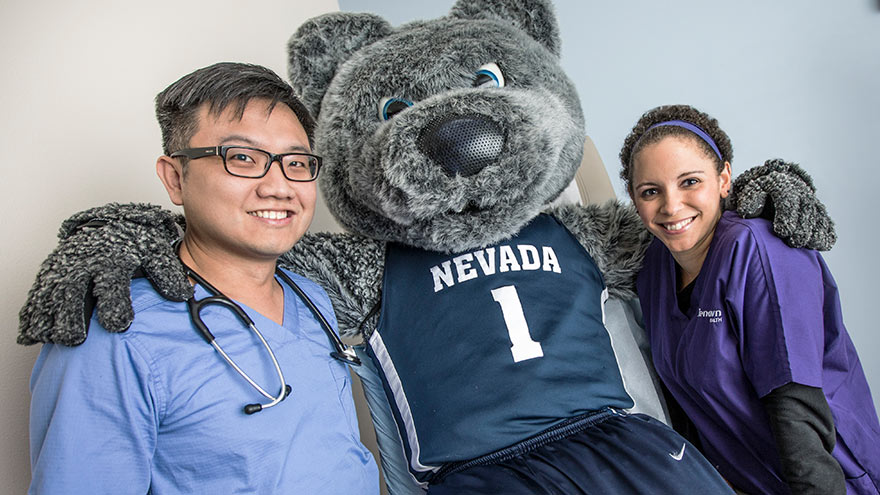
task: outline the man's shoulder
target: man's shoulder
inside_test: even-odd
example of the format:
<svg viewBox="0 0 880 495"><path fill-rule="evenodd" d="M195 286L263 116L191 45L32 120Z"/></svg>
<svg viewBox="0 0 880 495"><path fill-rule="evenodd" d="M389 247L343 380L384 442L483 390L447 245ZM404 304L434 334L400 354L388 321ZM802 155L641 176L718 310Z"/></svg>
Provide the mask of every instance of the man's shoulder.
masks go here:
<svg viewBox="0 0 880 495"><path fill-rule="evenodd" d="M130 286L132 308L136 314L140 312L147 311L153 308L168 305L179 304L178 302L169 300L165 298L157 292L147 278L142 277L133 279Z"/></svg>
<svg viewBox="0 0 880 495"><path fill-rule="evenodd" d="M185 302L173 301L165 298L155 290L147 278L137 278L132 280L130 285L131 307L134 313L132 323L124 332L108 332L101 324L95 312L92 316L88 340L92 339L93 334L109 334L108 338L118 338L124 340L137 339L141 336L146 335L157 337L167 334L178 334L177 329L180 325L176 321L185 322L186 326L190 324ZM122 311L122 308L110 308L110 311Z"/></svg>
<svg viewBox="0 0 880 495"><path fill-rule="evenodd" d="M102 325L95 310L92 314L88 326L88 336L82 344L70 347L48 343L41 351L43 364L47 366L55 366L65 362L64 369L80 369L87 370L104 366L113 361L111 355L128 356L133 366L150 360L155 345L143 336L160 336L174 331L173 325L169 325L169 320L163 317L156 318L155 310L168 314L167 304L178 304L185 308L185 304L166 300L153 289L148 280L142 278L133 280L130 285L132 305L134 309L134 319L127 329L121 332L111 332ZM136 359L134 355L141 355ZM80 363L75 366L71 363Z"/></svg>
<svg viewBox="0 0 880 495"><path fill-rule="evenodd" d="M280 268L293 282L307 293L311 297L318 298L329 301L328 295L322 287L312 280L304 276L291 271L284 268Z"/></svg>

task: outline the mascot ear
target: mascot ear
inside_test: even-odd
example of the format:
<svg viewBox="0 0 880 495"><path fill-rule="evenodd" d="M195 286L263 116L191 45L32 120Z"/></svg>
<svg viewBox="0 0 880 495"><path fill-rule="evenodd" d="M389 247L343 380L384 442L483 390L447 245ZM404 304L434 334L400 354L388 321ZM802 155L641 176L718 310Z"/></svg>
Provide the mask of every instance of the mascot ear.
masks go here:
<svg viewBox="0 0 880 495"><path fill-rule="evenodd" d="M351 57L354 52L390 34L392 29L388 22L373 14L340 13L327 14L310 19L300 26L290 39L288 45L288 73L291 85L298 92L306 106L316 119L319 113L322 99L339 66Z"/></svg>
<svg viewBox="0 0 880 495"><path fill-rule="evenodd" d="M464 19L477 19L503 21L513 24L543 45L552 53L559 57L561 44L557 22L550 1L532 0L458 0L451 10L450 17Z"/></svg>

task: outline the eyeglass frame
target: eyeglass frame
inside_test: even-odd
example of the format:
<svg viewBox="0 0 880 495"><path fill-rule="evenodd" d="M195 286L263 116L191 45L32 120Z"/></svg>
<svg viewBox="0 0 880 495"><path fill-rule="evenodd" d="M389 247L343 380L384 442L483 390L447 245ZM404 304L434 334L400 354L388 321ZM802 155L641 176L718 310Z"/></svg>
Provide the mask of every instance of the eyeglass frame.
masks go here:
<svg viewBox="0 0 880 495"><path fill-rule="evenodd" d="M299 152L294 152L275 154L259 148L237 145L220 145L222 146L187 148L179 150L170 154L171 158L185 157L191 160L213 156L218 156L222 158L224 170L229 174L236 177L254 179L265 177L274 162L278 162L284 176L287 180L295 182L311 182L316 180L319 174L322 164L322 157L311 153ZM238 149L244 149L262 152L270 157L262 174L258 176L247 176L241 175L231 172L227 166L226 157L228 150L233 148ZM287 175L283 165L283 156L297 155L311 157L316 160L316 164L314 176L308 179L295 179L291 178Z"/></svg>

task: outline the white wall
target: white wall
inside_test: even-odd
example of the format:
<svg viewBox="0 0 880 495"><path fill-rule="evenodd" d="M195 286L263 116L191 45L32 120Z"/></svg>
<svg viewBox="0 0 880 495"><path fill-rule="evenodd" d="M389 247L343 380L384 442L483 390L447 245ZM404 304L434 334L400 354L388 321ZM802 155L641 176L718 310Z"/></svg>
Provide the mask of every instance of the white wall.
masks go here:
<svg viewBox="0 0 880 495"><path fill-rule="evenodd" d="M0 174L3 236L0 247L2 291L0 318L0 494L24 493L30 478L27 435L30 371L39 346L25 347L15 345L19 312L39 265L56 244L56 233L61 221L75 211L109 202L150 202L171 206L154 170L155 158L161 154L160 132L153 116L153 99L159 91L184 74L217 61L243 61L269 66L286 79L286 41L304 19L339 8L335 0L282 1L274 0L235 1L153 0L146 2L99 0L64 2L44 0L6 0L0 3L0 64L3 73L0 85ZM312 230L330 230L336 226L322 208Z"/></svg>
<svg viewBox="0 0 880 495"><path fill-rule="evenodd" d="M690 0L604 2L575 0L555 0L561 30L563 66L578 87L589 130L621 199L627 197L619 179L618 152L625 136L643 112L660 104L689 103L715 116L733 140L735 173L779 156L801 164L814 178L819 194L836 222L839 242L825 257L839 285L845 322L860 355L878 410L880 406L880 340L875 308L879 297L880 264L874 251L880 243L880 225L873 210L880 173L880 5L877 0L773 0L712 1ZM377 12L395 25L415 19L428 19L447 14L454 0L424 3L407 0L339 0L341 10Z"/></svg>

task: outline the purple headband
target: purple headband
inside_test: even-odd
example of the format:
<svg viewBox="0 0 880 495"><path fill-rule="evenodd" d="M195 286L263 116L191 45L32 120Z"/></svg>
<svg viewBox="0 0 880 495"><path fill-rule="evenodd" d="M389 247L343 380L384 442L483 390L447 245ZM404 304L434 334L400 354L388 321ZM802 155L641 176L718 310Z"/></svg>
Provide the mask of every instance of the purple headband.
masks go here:
<svg viewBox="0 0 880 495"><path fill-rule="evenodd" d="M689 122L678 120L669 120L671 121L666 121L655 124L646 129L645 133L656 127L665 126L672 126L684 128L694 133L710 146L715 153L722 162L724 161L718 147L712 138L703 130L699 127Z"/></svg>

